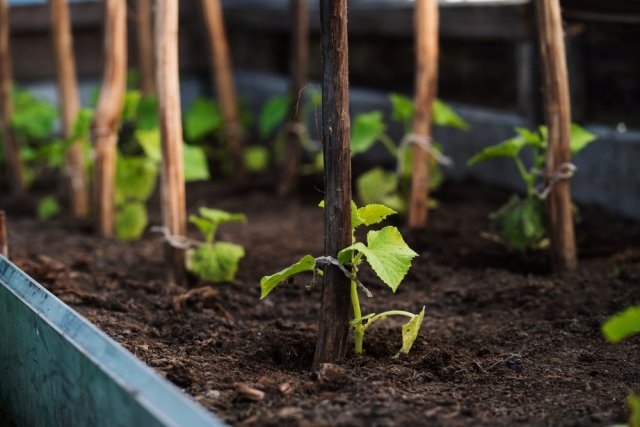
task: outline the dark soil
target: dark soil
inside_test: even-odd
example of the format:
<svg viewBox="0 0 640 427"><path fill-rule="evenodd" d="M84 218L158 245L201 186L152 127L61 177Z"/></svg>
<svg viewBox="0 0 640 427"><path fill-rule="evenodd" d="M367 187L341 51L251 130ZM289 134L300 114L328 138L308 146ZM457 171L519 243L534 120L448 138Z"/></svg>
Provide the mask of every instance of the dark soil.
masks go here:
<svg viewBox="0 0 640 427"><path fill-rule="evenodd" d="M394 308L417 312L424 305L427 310L423 329L409 356L397 360L392 358L400 346L400 320L388 319L366 333L364 356L349 355L339 366L314 376L309 371L315 345L320 289L305 290L310 278L302 278L259 302L259 278L287 266L307 253L322 255L322 210L316 207L322 196L316 189L288 199L277 199L264 190L234 193L205 185L188 188L190 212L202 205L247 213L249 224L223 226L220 239L242 243L248 250L235 283L217 285L196 291L184 289L168 291L163 282L163 264L160 238L150 235L138 242L126 243L93 237L88 226L65 219L44 222L16 213L9 217L13 261L156 370L233 425L263 425L402 426L406 425L487 426L541 425L564 426L601 426L625 420L624 399L630 389L640 390L640 337L615 346L604 342L599 325L613 313L640 300L640 227L592 208L582 208L577 229L581 261L579 274L564 278L550 276L544 252L524 257L480 235L487 227L486 215L507 199L506 193L476 186L448 185L439 192L440 208L433 212L427 231L403 230L408 242L421 255L395 296L377 281L371 271L363 271L362 278L375 295L364 303L364 313ZM196 282L191 290L208 285Z"/></svg>

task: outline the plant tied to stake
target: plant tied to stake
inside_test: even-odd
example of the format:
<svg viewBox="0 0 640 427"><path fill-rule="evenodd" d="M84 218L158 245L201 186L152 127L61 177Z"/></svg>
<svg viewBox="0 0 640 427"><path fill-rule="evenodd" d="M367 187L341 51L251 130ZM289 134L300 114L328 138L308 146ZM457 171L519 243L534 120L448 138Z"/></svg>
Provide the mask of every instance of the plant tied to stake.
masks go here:
<svg viewBox="0 0 640 427"><path fill-rule="evenodd" d="M372 230L367 233L367 244L356 241L355 232L360 226L370 226L380 223L389 216L398 213L391 208L378 204L373 204L358 208L352 201L352 245L341 250L336 258L324 256L315 258L311 255L306 255L296 263L273 275L262 277L261 282L261 299L266 298L275 288L284 283L291 277L300 273L312 271L315 277L322 275L325 268L335 265L351 282L350 294L354 317L350 324L354 331L355 341L355 353L362 353L365 331L376 322L391 316L403 316L409 318L408 322L402 326L402 346L397 356L408 353L417 337L425 312L424 306L417 315L403 310L392 310L379 313L362 314L359 296L360 290L371 298L371 294L358 279L359 266L366 260L378 277L395 293L411 266L412 259L419 255L407 245L398 229L391 225L378 230ZM324 201L320 204L324 208Z"/></svg>

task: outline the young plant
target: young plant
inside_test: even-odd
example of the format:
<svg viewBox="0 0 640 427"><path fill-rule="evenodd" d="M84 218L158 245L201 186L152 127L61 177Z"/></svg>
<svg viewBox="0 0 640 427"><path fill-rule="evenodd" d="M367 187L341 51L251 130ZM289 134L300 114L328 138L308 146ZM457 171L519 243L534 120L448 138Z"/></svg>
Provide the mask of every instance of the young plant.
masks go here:
<svg viewBox="0 0 640 427"><path fill-rule="evenodd" d="M366 295L371 296L370 292L362 285L357 276L359 267L366 260L378 277L395 292L410 268L412 260L418 255L405 243L397 227L387 226L378 230L369 230L366 243L356 241L355 230L362 226L371 226L379 223L389 216L398 213L390 208L376 203L359 208L352 201L352 245L340 251L337 258L305 256L298 262L273 275L262 277L261 282L261 299L265 298L278 286L287 282L290 277L303 272L312 271L314 275L321 274L321 269L331 265L336 266L351 279L351 300L355 317L350 324L354 331L356 353L362 353L364 335L367 329L377 322L391 316L404 316L410 320L402 326L402 346L397 356L408 353L417 337L425 312L424 307L417 315L400 309L363 315L359 299L359 291L364 291Z"/></svg>
<svg viewBox="0 0 640 427"><path fill-rule="evenodd" d="M204 237L204 242L187 251L187 269L201 279L213 282L229 282L234 280L240 260L244 257L245 251L243 247L232 243L215 241L216 233L220 224L228 222L246 222L246 215L238 213L230 213L220 210L201 207L198 215L191 215L189 219L200 231Z"/></svg>
<svg viewBox="0 0 640 427"><path fill-rule="evenodd" d="M540 126L536 132L521 128L515 128L517 135L497 145L488 147L475 155L468 161L468 165L472 165L489 160L499 158L513 159L526 186L526 193L524 199L515 193L504 206L490 215L491 230L508 246L523 251L543 247L546 241L546 225L543 201L551 187L543 188L542 173L547 155L548 143L547 130L545 126ZM594 135L574 123L572 127L571 142L571 149L573 156L597 138ZM527 168L521 156L527 146L533 158L531 167ZM571 173L572 171L563 170L558 173Z"/></svg>
<svg viewBox="0 0 640 427"><path fill-rule="evenodd" d="M412 155L413 151L408 143L412 130L412 124L415 108L412 100L405 96L398 94L391 94L390 99L392 107L391 118L403 126L405 136L402 143L398 147L388 135L382 112L374 111L355 116L352 128L351 146L353 155L368 152L377 142L381 143L396 161L398 169L394 172L388 171L380 167L376 167L363 174L358 178L356 187L360 200L364 203L381 203L391 207L402 213L406 211L411 175ZM434 124L438 126L450 127L462 130L468 130L469 126L452 108L440 100L436 100L434 105L433 118ZM430 188L435 189L440 186L444 178L439 161L446 159L442 154L442 147L436 143L431 144L433 152L430 158Z"/></svg>

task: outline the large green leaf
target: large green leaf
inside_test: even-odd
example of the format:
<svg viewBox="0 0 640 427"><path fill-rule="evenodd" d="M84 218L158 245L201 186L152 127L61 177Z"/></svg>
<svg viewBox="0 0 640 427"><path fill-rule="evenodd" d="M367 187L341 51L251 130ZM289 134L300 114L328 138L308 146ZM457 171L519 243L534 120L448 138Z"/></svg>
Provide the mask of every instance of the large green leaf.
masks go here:
<svg viewBox="0 0 640 427"><path fill-rule="evenodd" d="M381 280L386 284L395 292L411 266L412 259L418 256L406 243L403 239L401 234L397 228L392 226L387 226L380 230L367 232L367 245L358 242L342 250L338 255L338 260L343 264L347 264L352 258L353 252L360 252L365 255L367 261Z"/></svg>
<svg viewBox="0 0 640 427"><path fill-rule="evenodd" d="M617 343L635 334L640 333L640 305L636 306L630 307L606 321L602 328L603 333L608 340L613 343Z"/></svg>
<svg viewBox="0 0 640 427"><path fill-rule="evenodd" d="M376 167L361 175L357 180L356 186L359 199L364 204L382 204L391 208L397 212L404 212L406 208L406 203L399 193L399 180L396 173L386 171L382 168Z"/></svg>
<svg viewBox="0 0 640 427"><path fill-rule="evenodd" d="M242 246L227 242L219 242L212 244L205 244L193 249L187 250L187 269L203 280L214 282L228 282L234 280L235 276L237 272L240 259L245 256L245 252Z"/></svg>
<svg viewBox="0 0 640 427"><path fill-rule="evenodd" d="M222 125L222 116L218 105L212 100L200 97L195 100L186 113L185 120L185 137L189 142L197 141L220 130Z"/></svg>
<svg viewBox="0 0 640 427"><path fill-rule="evenodd" d="M157 129L159 126L159 114L156 96L143 96L139 102L136 114L136 128L140 130L148 130Z"/></svg>
<svg viewBox="0 0 640 427"><path fill-rule="evenodd" d="M208 180L210 176L206 154L203 148L195 145L183 144L183 152L184 176L185 182L203 181Z"/></svg>
<svg viewBox="0 0 640 427"><path fill-rule="evenodd" d="M490 220L492 228L505 244L509 246L523 251L538 247L540 242L544 237L546 233L543 201L542 203L535 195L522 199L517 195L513 195L511 199L502 207L497 212L490 214Z"/></svg>
<svg viewBox="0 0 640 427"><path fill-rule="evenodd" d="M216 224L227 222L246 222L247 218L245 214L239 213L230 213L222 210L203 207L199 207L199 213L202 217L207 219Z"/></svg>
<svg viewBox="0 0 640 427"><path fill-rule="evenodd" d="M385 133L386 129L383 119L382 112L378 111L373 111L371 112L357 115L354 119L351 135L351 147L352 155L354 155L368 151L375 142Z"/></svg>
<svg viewBox="0 0 640 427"><path fill-rule="evenodd" d="M148 221L147 212L144 203L135 201L127 203L118 207L115 220L116 237L121 240L129 241L139 239L146 228Z"/></svg>
<svg viewBox="0 0 640 427"><path fill-rule="evenodd" d="M473 165L490 159L501 158L506 158L515 159L526 144L526 142L524 138L520 136L516 136L501 143L484 149L475 155L468 161L468 165Z"/></svg>
<svg viewBox="0 0 640 427"><path fill-rule="evenodd" d="M152 194L156 186L158 171L158 165L152 161L144 157L130 156L118 156L116 170L116 202L119 204L126 203L130 201L146 201Z"/></svg>
<svg viewBox="0 0 640 427"><path fill-rule="evenodd" d="M42 199L38 202L37 209L37 214L40 219L48 219L56 216L60 214L62 210L62 208L54 196L47 196Z"/></svg>
<svg viewBox="0 0 640 427"><path fill-rule="evenodd" d="M470 127L468 123L463 119L446 103L436 98L433 108L433 120L435 125L455 128L463 130L468 130Z"/></svg>
<svg viewBox="0 0 640 427"><path fill-rule="evenodd" d="M415 108L412 100L406 96L396 93L391 93L389 96L392 106L391 118L401 123L405 126L406 130L411 126L411 122L413 119Z"/></svg>
<svg viewBox="0 0 640 427"><path fill-rule="evenodd" d="M357 209L357 214L359 218L360 222L366 226L370 226L378 223L382 221L391 215L397 214L396 211L384 205L380 204L370 204L363 207Z"/></svg>
<svg viewBox="0 0 640 427"><path fill-rule="evenodd" d="M306 255L296 263L272 275L262 277L260 282L261 286L261 299L263 299L267 296L281 283L293 275L308 271L313 271L315 268L316 262L314 257L310 255Z"/></svg>
<svg viewBox="0 0 640 427"><path fill-rule="evenodd" d="M38 98L29 91L20 89L14 89L13 94L14 111L11 120L12 127L18 137L35 140L42 139L50 136L53 132L55 122L57 118L57 111L56 107L44 100Z"/></svg>
<svg viewBox="0 0 640 427"><path fill-rule="evenodd" d="M268 101L263 107L260 113L258 122L260 137L266 138L275 130L277 126L282 124L286 119L289 112L291 101L290 96L287 95L283 96L277 96L270 99Z"/></svg>
<svg viewBox="0 0 640 427"><path fill-rule="evenodd" d="M417 338L422 323L424 318L425 312L425 308L424 306L420 313L416 315L407 323L402 325L402 338L403 344L401 349L397 356L401 353L408 354Z"/></svg>
<svg viewBox="0 0 640 427"><path fill-rule="evenodd" d="M155 129L144 130L140 129L135 131L135 138L142 148L147 158L152 161L159 164L162 160L162 155L160 135L160 131L157 128Z"/></svg>
<svg viewBox="0 0 640 427"><path fill-rule="evenodd" d="M269 163L269 151L266 147L259 145L252 145L245 148L243 153L244 161L245 168L249 171L255 173L261 173L266 171L268 167Z"/></svg>
<svg viewBox="0 0 640 427"><path fill-rule="evenodd" d="M596 136L580 126L576 124L572 124L571 129L571 140L570 144L572 153L574 155L579 152L598 138Z"/></svg>

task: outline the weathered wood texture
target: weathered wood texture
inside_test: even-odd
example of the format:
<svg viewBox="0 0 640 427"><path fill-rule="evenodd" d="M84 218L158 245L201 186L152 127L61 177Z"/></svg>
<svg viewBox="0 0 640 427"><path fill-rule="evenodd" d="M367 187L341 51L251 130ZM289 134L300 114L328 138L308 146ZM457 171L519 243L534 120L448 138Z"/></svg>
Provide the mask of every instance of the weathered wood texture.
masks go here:
<svg viewBox="0 0 640 427"><path fill-rule="evenodd" d="M291 79L291 106L288 125L287 142L284 158L284 163L281 167L282 174L279 181L278 194L289 194L296 186L300 167L301 147L300 132L304 132L305 126L304 108L305 98L303 92L308 76L309 48L309 24L307 0L291 0L292 24Z"/></svg>
<svg viewBox="0 0 640 427"><path fill-rule="evenodd" d="M94 182L94 204L97 232L104 237L111 237L114 233L115 207L115 175L118 131L126 86L127 59L126 28L126 0L105 0L105 66L99 99L92 128L95 151Z"/></svg>
<svg viewBox="0 0 640 427"><path fill-rule="evenodd" d="M536 0L536 7L543 72L545 107L545 114L549 137L549 146L546 164L547 180L556 173L563 163L571 161L570 139L571 135L571 116L568 78L562 22L559 0ZM560 180L554 186L547 200L548 221L551 244L552 263L555 272L568 272L575 271L577 267L577 260L574 231L570 184L570 180Z"/></svg>
<svg viewBox="0 0 640 427"><path fill-rule="evenodd" d="M4 211L0 211L0 254L8 258L9 256L9 252L8 237L6 221L6 215Z"/></svg>
<svg viewBox="0 0 640 427"><path fill-rule="evenodd" d="M224 23L224 19L220 0L202 0L203 13L210 43L212 61L218 100L221 108L224 122L225 139L234 169L234 174L240 179L244 178L243 146L243 131L239 124L238 105L228 43Z"/></svg>
<svg viewBox="0 0 640 427"><path fill-rule="evenodd" d="M351 171L348 60L347 13L347 0L321 0L322 78L322 126L325 184L325 226L324 235L325 255L336 257L339 251L351 244ZM318 338L312 369L317 370L322 363L334 362L346 354L350 312L350 281L335 265L325 268Z"/></svg>
<svg viewBox="0 0 640 427"><path fill-rule="evenodd" d="M70 138L73 133L74 125L81 107L76 74L75 60L68 4L66 0L50 0L50 5L58 87L63 132L64 138ZM70 210L74 217L85 217L89 211L89 192L83 150L82 139L72 144L67 151L66 157L65 174L67 178Z"/></svg>
<svg viewBox="0 0 640 427"><path fill-rule="evenodd" d="M140 85L143 94L149 96L155 94L155 72L154 67L155 61L154 57L153 36L153 0L137 0L136 18L137 24L138 63L141 78Z"/></svg>
<svg viewBox="0 0 640 427"><path fill-rule="evenodd" d="M171 235L180 236L186 236L186 207L183 158L183 148L178 60L178 0L157 0L157 19L155 36L156 44L158 95L163 160L162 165L161 197L163 226L167 228ZM167 241L165 247L167 278L170 285L186 285L185 258L184 250L172 247Z"/></svg>
<svg viewBox="0 0 640 427"><path fill-rule="evenodd" d="M437 0L417 0L415 6L416 79L415 110L413 125L413 133L419 138L431 138L433 105L436 98L438 75L438 37L439 13ZM428 213L429 179L429 168L432 161L430 154L422 147L414 144L413 149L411 194L409 205L409 225L413 227L424 227L427 222Z"/></svg>
<svg viewBox="0 0 640 427"><path fill-rule="evenodd" d="M11 190L15 193L21 193L24 189L24 183L22 166L19 151L18 142L12 130L11 121L11 117L13 113L12 92L13 79L12 74L12 65L10 45L9 11L7 0L0 0L0 129L2 132L2 136L8 179Z"/></svg>

